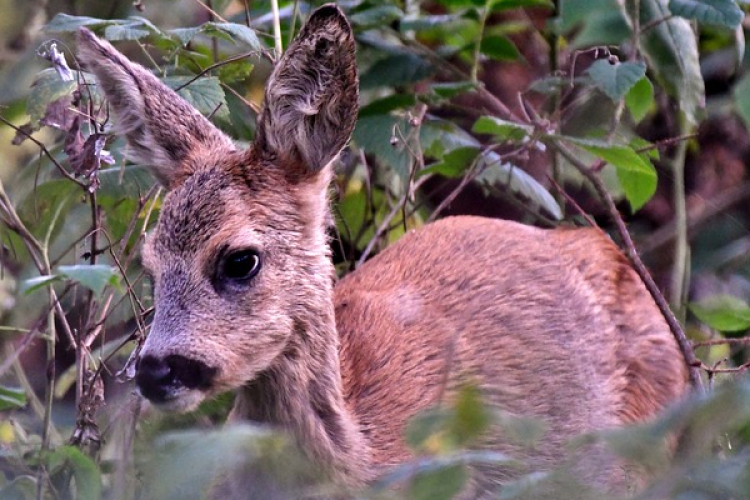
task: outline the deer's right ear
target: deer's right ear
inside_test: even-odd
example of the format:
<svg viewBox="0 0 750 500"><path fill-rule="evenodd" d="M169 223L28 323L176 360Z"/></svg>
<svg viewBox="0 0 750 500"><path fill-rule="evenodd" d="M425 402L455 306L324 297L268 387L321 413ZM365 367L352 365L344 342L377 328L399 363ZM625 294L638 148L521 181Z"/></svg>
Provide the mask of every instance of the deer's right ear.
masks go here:
<svg viewBox="0 0 750 500"><path fill-rule="evenodd" d="M97 80L115 115L115 132L125 135L129 144L128 155L131 160L154 167L157 177L166 188L171 188L192 173L193 163L187 160L200 155L202 151L215 151L219 149L234 149L233 142L175 92L169 88L143 67L128 60L109 43L96 37L90 30L81 27L77 36L79 62L96 76Z"/></svg>
<svg viewBox="0 0 750 500"><path fill-rule="evenodd" d="M358 83L355 61L355 44L351 28L343 13L332 3L316 10L277 64L269 79L266 91L263 110L259 118L254 148L295 178L306 177L318 173L334 159L349 140L356 121L358 109Z"/></svg>

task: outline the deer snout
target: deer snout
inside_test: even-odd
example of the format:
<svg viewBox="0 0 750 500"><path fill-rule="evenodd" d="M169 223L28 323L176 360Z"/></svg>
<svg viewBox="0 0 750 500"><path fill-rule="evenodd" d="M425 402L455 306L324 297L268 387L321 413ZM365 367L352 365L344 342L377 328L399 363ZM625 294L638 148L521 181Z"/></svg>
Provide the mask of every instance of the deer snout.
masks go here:
<svg viewBox="0 0 750 500"><path fill-rule="evenodd" d="M218 370L198 360L188 358L184 356L172 354L162 358L151 355L145 355L139 358L136 368L136 383L141 394L155 404L167 403L176 399L187 391L196 390L206 391L211 388Z"/></svg>

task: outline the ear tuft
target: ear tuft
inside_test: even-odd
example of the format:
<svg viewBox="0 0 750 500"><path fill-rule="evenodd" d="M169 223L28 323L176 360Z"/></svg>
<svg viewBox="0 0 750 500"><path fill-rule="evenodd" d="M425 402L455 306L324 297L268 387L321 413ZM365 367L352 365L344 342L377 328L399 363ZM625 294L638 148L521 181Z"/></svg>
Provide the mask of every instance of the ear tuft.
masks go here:
<svg viewBox="0 0 750 500"><path fill-rule="evenodd" d="M220 148L233 149L233 143L187 102L143 67L128 60L108 42L97 37L88 29L82 28L77 32L78 60L86 69L94 74L115 115L115 132L126 136L129 145L128 156L132 161L153 166L161 183L170 188L192 173L192 165L186 160L200 155L201 151L215 151Z"/></svg>
<svg viewBox="0 0 750 500"><path fill-rule="evenodd" d="M355 43L350 25L338 7L328 4L316 10L278 63L269 80L265 96L264 108L259 120L255 144L256 149L294 176L317 173L329 164L339 153L351 136L358 112L358 81L355 62Z"/></svg>

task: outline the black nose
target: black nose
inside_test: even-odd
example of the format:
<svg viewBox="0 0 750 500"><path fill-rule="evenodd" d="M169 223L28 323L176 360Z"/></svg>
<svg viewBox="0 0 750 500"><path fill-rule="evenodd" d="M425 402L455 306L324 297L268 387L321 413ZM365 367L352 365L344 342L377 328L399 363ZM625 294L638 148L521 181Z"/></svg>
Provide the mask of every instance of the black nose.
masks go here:
<svg viewBox="0 0 750 500"><path fill-rule="evenodd" d="M175 397L180 389L195 389L206 390L210 388L218 369L210 367L201 361L195 360L179 355L170 355L165 358L160 358L150 355L145 355L138 360L136 375L136 382L142 395L153 402L164 402Z"/></svg>

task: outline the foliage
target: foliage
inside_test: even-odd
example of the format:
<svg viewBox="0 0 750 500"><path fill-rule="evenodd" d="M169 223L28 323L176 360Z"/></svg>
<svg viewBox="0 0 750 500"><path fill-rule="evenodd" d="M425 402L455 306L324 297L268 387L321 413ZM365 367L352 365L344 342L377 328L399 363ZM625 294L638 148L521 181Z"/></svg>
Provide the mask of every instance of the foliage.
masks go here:
<svg viewBox="0 0 750 500"><path fill-rule="evenodd" d="M671 277L670 302L696 346L710 391L684 403L648 425L580 437L571 447L601 443L655 473L642 498L745 498L750 490L750 385L726 379L748 368L747 332L750 327L750 269L747 213L729 204L715 215L689 213L685 165L708 148L697 133L717 116L729 121L734 114L750 126L750 81L745 74L743 19L746 3L733 0L441 0L414 2L356 0L344 3L357 35L362 104L352 143L335 180L338 269L345 273L409 230L446 213L469 185L479 187L484 214L504 203L523 208L523 220L550 226L578 218L580 205L601 220L620 220L607 199L630 218L644 248L666 231L675 248ZM259 499L331 492L284 437L248 425L207 433L194 427L223 419L230 401L212 402L186 418L138 420L140 403L121 389L133 370L132 359L151 322L151 288L137 260L138 247L159 213L161 192L147 166L125 163L122 141L112 136L106 109L90 75L76 69L74 53L59 41L43 43L37 52L47 66L36 70L22 96L4 103L2 120L28 156L0 177L0 318L0 415L0 498L138 498L145 490L157 498L200 498L229 464L257 479ZM273 55L273 16L268 2L253 2L254 9L236 8L241 2L215 1L209 19L190 2L190 17L171 16L172 1L142 0L147 12L111 18L73 15L74 9L51 16L40 37L69 39L81 25L122 44L200 111L239 141L252 140L263 80ZM524 470L520 457L471 448L483 432L498 428L528 448L544 436L544 424L481 406L481 392L468 386L451 406L435 408L413 420L406 439L421 457L382 476L360 498L453 498L466 484L471 466L486 465L524 471L500 490L498 498L533 498L554 492L558 498L601 498L601 492L583 492L565 471ZM280 1L281 42L289 41L312 6ZM674 205L674 224L647 232L648 203ZM701 201L716 206L732 196L748 199L747 167L738 184ZM723 60L725 91L718 96L708 92L710 62ZM671 433L683 436L674 459L661 444ZM526 83L492 80L506 74L528 76ZM12 69L31 69L28 58L19 57ZM692 274L694 283L711 279L713 288L687 284ZM690 255L688 226L698 233ZM665 201L658 192L672 185L674 194ZM661 246L650 252L657 265Z"/></svg>

